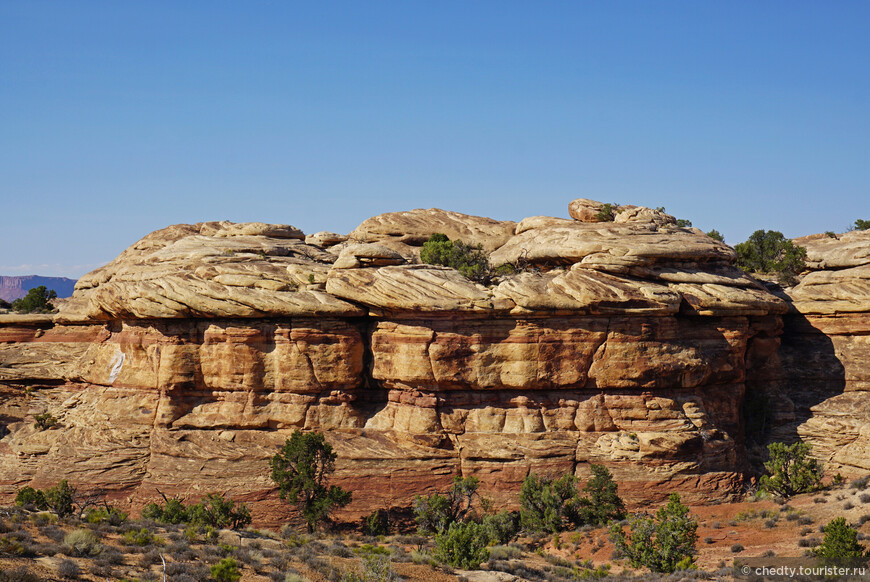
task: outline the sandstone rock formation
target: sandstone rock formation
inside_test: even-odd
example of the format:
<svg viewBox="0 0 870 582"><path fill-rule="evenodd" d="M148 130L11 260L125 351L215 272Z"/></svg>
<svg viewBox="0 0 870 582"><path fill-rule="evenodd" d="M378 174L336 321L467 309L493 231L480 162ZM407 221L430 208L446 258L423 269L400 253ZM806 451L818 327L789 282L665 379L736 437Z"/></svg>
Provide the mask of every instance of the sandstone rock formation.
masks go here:
<svg viewBox="0 0 870 582"><path fill-rule="evenodd" d="M870 468L870 380L870 231L852 231L833 238L823 234L796 239L795 243L806 248L809 271L801 276L799 283L785 292L792 308L784 319L785 329L778 359L767 363L765 376L758 386L759 394L768 411L762 438L767 441L789 441L799 437L812 445L814 454L825 462L832 473L839 472L845 476L863 476Z"/></svg>
<svg viewBox="0 0 870 582"><path fill-rule="evenodd" d="M294 428L324 431L340 457L335 482L357 492L344 517L358 516L381 507L407 506L415 495L443 488L455 474L480 476L485 492L501 504L515 503L520 484L528 472L587 475L589 462L608 465L630 503L643 503L677 490L693 501L737 492L746 469L741 408L747 378L760 378L777 346L786 304L734 267L734 250L694 229L680 228L670 216L644 207L620 207L615 221L604 223L545 217L506 222L432 209L386 214L366 220L345 240L327 233L307 237L290 225L211 223L172 226L146 236L107 265L82 278L72 299L56 317L0 318L0 418L5 426L0 445L0 493L8 497L22 484L48 485L62 478L103 488L136 507L156 497L156 490L193 497L216 489L253 502L258 521L275 523L287 515L268 478L267 460ZM453 269L416 263L420 247L435 231L485 248L494 264L513 264L518 271L487 287L473 283ZM60 419L57 428L35 430L32 416L45 410Z"/></svg>

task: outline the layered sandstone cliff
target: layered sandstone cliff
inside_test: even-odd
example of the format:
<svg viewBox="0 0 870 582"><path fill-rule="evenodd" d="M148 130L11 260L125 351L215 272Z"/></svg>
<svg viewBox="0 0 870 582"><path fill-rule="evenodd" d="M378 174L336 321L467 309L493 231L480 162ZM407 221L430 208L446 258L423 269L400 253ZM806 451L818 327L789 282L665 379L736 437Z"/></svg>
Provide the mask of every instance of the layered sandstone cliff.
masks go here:
<svg viewBox="0 0 870 582"><path fill-rule="evenodd" d="M870 231L853 231L834 237L822 234L796 239L795 243L807 249L807 271L795 287L786 289L784 296L790 304L790 312L784 317L785 331L777 358L767 363L768 378L757 387L768 412L762 432L766 441L790 441L799 437L812 445L814 454L826 463L830 472L850 476L864 475L870 468L870 380Z"/></svg>
<svg viewBox="0 0 870 582"><path fill-rule="evenodd" d="M736 492L746 469L741 408L747 377L757 377L777 350L785 304L735 267L733 250L693 229L679 228L672 216L643 207L619 207L612 222L599 222L600 203L580 199L569 206L572 219L533 216L516 224L432 209L392 213L368 219L347 237L330 233L304 234L288 225L213 223L173 226L146 236L109 264L80 279L74 297L56 317L0 318L0 418L5 426L0 444L0 491L7 496L24 484L47 485L61 478L112 492L136 505L162 492L193 496L218 489L252 501L259 519L274 522L284 515L268 477L267 460L294 428L324 431L339 455L336 483L356 491L348 516L383 507L408 505L415 495L441 488L456 474L480 476L487 494L504 504L513 501L528 472L586 475L589 463L607 464L630 501L643 502L676 490L694 500ZM484 247L494 265L511 263L519 269L487 287L472 282L450 268L419 264L419 248L434 231ZM33 427L33 415L46 411L59 418L59 425L43 432Z"/></svg>

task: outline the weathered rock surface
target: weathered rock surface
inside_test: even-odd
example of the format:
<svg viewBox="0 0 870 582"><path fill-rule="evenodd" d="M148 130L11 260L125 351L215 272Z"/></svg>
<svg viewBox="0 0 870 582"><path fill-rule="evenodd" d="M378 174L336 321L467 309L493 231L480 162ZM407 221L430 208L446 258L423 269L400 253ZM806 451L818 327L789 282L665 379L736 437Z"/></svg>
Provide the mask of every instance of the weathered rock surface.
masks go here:
<svg viewBox="0 0 870 582"><path fill-rule="evenodd" d="M509 221L500 221L488 218L467 215L455 212L438 209L416 210L383 214L368 219L358 226L349 236L353 239L364 242L397 243L404 245L419 247L434 233L442 233L452 240L460 240L471 245L481 245L485 251L490 252L504 244L514 233L516 223Z"/></svg>
<svg viewBox="0 0 870 582"><path fill-rule="evenodd" d="M58 321L103 320L301 316L335 315L342 316L360 315L365 311L309 286L313 283L322 283L336 256L303 242L304 235L292 226L257 223L236 224L211 222L192 225L176 225L151 233L107 265L82 277L76 285L76 292Z"/></svg>
<svg viewBox="0 0 870 582"><path fill-rule="evenodd" d="M53 318L0 319L0 494L10 495L23 484L49 485L61 478L107 490L137 507L163 493L195 496L217 489L252 502L258 521L275 524L288 514L268 479L268 459L293 429L323 430L339 455L335 482L357 492L344 517L358 516L384 506L407 506L415 495L445 487L455 474L480 476L487 494L504 504L515 504L521 481L530 472L587 476L589 462L608 465L630 503L647 503L677 489L691 501L737 492L746 469L741 410L746 382L764 377L778 348L785 303L734 267L734 251L694 230L677 227L672 217L652 209L626 206L608 224L537 216L514 223L431 209L392 213L368 219L344 240L327 232L307 237L288 225L212 223L177 225L152 233L79 282L74 298ZM495 265L510 263L518 270L487 287L471 282L454 269L413 263L420 247L435 231L485 248ZM34 428L32 416L46 410L59 419L59 426L43 432Z"/></svg>
<svg viewBox="0 0 870 582"><path fill-rule="evenodd" d="M758 386L769 412L762 434L765 441L790 441L799 437L812 445L814 454L828 464L830 471L848 476L864 475L870 468L870 377L870 231L853 231L833 238L823 234L796 239L795 243L806 247L809 270L796 286L785 290L792 308L785 318L785 329L781 347Z"/></svg>

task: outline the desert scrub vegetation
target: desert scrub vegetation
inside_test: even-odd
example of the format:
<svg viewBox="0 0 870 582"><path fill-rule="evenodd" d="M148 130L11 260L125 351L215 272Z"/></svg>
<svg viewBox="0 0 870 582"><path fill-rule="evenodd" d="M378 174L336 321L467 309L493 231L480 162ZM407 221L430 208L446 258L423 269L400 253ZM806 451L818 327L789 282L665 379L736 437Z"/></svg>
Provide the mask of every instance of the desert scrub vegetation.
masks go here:
<svg viewBox="0 0 870 582"><path fill-rule="evenodd" d="M605 525L612 521L619 521L625 517L624 503L617 493L617 486L608 470L601 465L591 465L592 475L583 490L588 496L580 497L577 487L577 479L572 475L566 475L554 480L532 474L525 478L522 487L520 497L522 527L528 531L542 531L556 533L572 527Z"/></svg>
<svg viewBox="0 0 870 582"><path fill-rule="evenodd" d="M489 539L485 529L481 524L471 521L465 522L452 522L446 530L435 535L436 548L435 557L441 561L455 567L465 569L476 569L489 558L489 551L487 547Z"/></svg>
<svg viewBox="0 0 870 582"><path fill-rule="evenodd" d="M352 493L334 485L328 486L329 475L334 471L336 455L322 433L304 433L296 429L290 439L286 440L280 451L270 459L271 477L278 487L280 498L297 505L306 521L309 533L313 533L318 522L327 520L333 508L346 506L351 500Z"/></svg>
<svg viewBox="0 0 870 582"><path fill-rule="evenodd" d="M15 498L15 504L19 506L30 507L40 510L50 510L62 518L72 514L77 505L80 510L84 508L81 503L77 503L76 498L77 490L69 485L68 480L62 480L59 484L46 490L40 490L27 486L18 491Z"/></svg>
<svg viewBox="0 0 870 582"><path fill-rule="evenodd" d="M205 528L220 529L224 528L236 530L242 529L251 523L251 516L248 507L242 503L238 503L222 494L210 493L203 497L199 503L187 505L177 498L168 498L161 493L165 503L150 503L143 508L142 517L159 523L174 524L188 524L198 531Z"/></svg>
<svg viewBox="0 0 870 582"><path fill-rule="evenodd" d="M783 443L772 443L768 445L769 460L763 464L768 474L761 477L759 484L761 489L788 498L796 494L811 492L820 489L822 484L822 467L814 458L810 457L811 448L808 444L798 441L791 445L787 445Z"/></svg>
<svg viewBox="0 0 870 582"><path fill-rule="evenodd" d="M492 267L486 254L480 245L474 246L468 245L460 241L451 241L445 234L435 233L423 245L420 252L420 259L422 263L444 266L455 269L467 278L483 285L490 285L499 276L512 273L517 269L511 265L504 265L497 267Z"/></svg>
<svg viewBox="0 0 870 582"><path fill-rule="evenodd" d="M619 208L619 203L604 203L596 214L596 220L600 222L613 222L616 214ZM664 211L663 207L661 211Z"/></svg>
<svg viewBox="0 0 870 582"><path fill-rule="evenodd" d="M363 519L362 528L363 533L367 535L376 537L386 535L389 533L390 528L389 511L382 509L374 511Z"/></svg>
<svg viewBox="0 0 870 582"><path fill-rule="evenodd" d="M830 522L823 528L824 536L822 542L812 552L817 557L825 559L860 558L864 558L868 556L866 549L858 541L858 531L849 525L843 517L838 517Z"/></svg>
<svg viewBox="0 0 870 582"><path fill-rule="evenodd" d="M58 420L48 412L43 413L35 415L34 418L34 427L40 430L47 430L57 425L58 424Z"/></svg>
<svg viewBox="0 0 870 582"><path fill-rule="evenodd" d="M738 244L734 247L738 257L737 266L749 272L772 275L783 285L792 285L797 282L797 277L806 267L806 249L795 244L778 231L756 230L747 241Z"/></svg>
<svg viewBox="0 0 870 582"><path fill-rule="evenodd" d="M361 573L351 570L343 572L339 582L397 582L401 579L393 569L389 559L383 555L369 554L363 558Z"/></svg>
<svg viewBox="0 0 870 582"><path fill-rule="evenodd" d="M681 503L679 495L672 493L666 506L660 509L654 518L644 514L638 514L630 518L627 533L620 524L614 524L611 529L611 538L616 548L617 555L627 558L630 564L635 568L646 567L655 572L669 573L679 569L687 569L693 567L698 523L689 514L689 509Z"/></svg>
<svg viewBox="0 0 870 582"><path fill-rule="evenodd" d="M413 505L415 520L418 526L418 531L422 534L433 534L445 531L452 523L464 520L470 516L473 504L478 495L477 491L480 484L478 479L474 477L464 478L456 475L451 486L444 495L436 493L428 496L416 496Z"/></svg>
<svg viewBox="0 0 870 582"><path fill-rule="evenodd" d="M47 289L45 286L39 286L29 290L26 296L22 298L14 300L11 304L11 308L15 311L21 313L50 313L55 309L51 301L57 298L56 291Z"/></svg>
<svg viewBox="0 0 870 582"><path fill-rule="evenodd" d="M70 556L84 556L95 555L99 553L101 549L101 545L98 536L92 531L88 529L76 529L67 534L63 539L64 553Z"/></svg>

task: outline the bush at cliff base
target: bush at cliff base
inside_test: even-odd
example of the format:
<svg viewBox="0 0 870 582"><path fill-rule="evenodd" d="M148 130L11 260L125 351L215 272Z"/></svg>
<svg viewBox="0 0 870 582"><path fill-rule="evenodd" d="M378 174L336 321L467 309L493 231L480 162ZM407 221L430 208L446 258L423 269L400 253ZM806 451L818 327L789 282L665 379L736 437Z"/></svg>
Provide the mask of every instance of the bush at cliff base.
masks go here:
<svg viewBox="0 0 870 582"><path fill-rule="evenodd" d="M487 547L489 539L485 528L480 524L473 522L453 522L445 532L436 535L435 541L436 545L435 558L454 567L464 569L476 569L489 558L489 551Z"/></svg>
<svg viewBox="0 0 870 582"><path fill-rule="evenodd" d="M668 573L680 569L692 568L697 538L697 521L689 515L689 508L681 504L679 495L671 493L668 504L657 512L655 519L645 514L634 515L630 520L627 534L620 524L614 524L611 529L611 538L615 545L618 555L628 559L633 568L647 567L654 572Z"/></svg>
<svg viewBox="0 0 870 582"><path fill-rule="evenodd" d="M867 554L864 547L858 543L858 532L847 524L845 518L840 517L831 521L824 528L824 538L822 544L813 550L813 554L819 558L828 559L859 558L865 558Z"/></svg>
<svg viewBox="0 0 870 582"><path fill-rule="evenodd" d="M822 467L815 458L810 457L811 447L807 444L799 441L791 445L787 445L783 443L772 443L768 444L769 459L764 465L769 474L761 477L759 487L763 490L772 492L787 498L797 494L811 492L821 487L822 475Z"/></svg>

